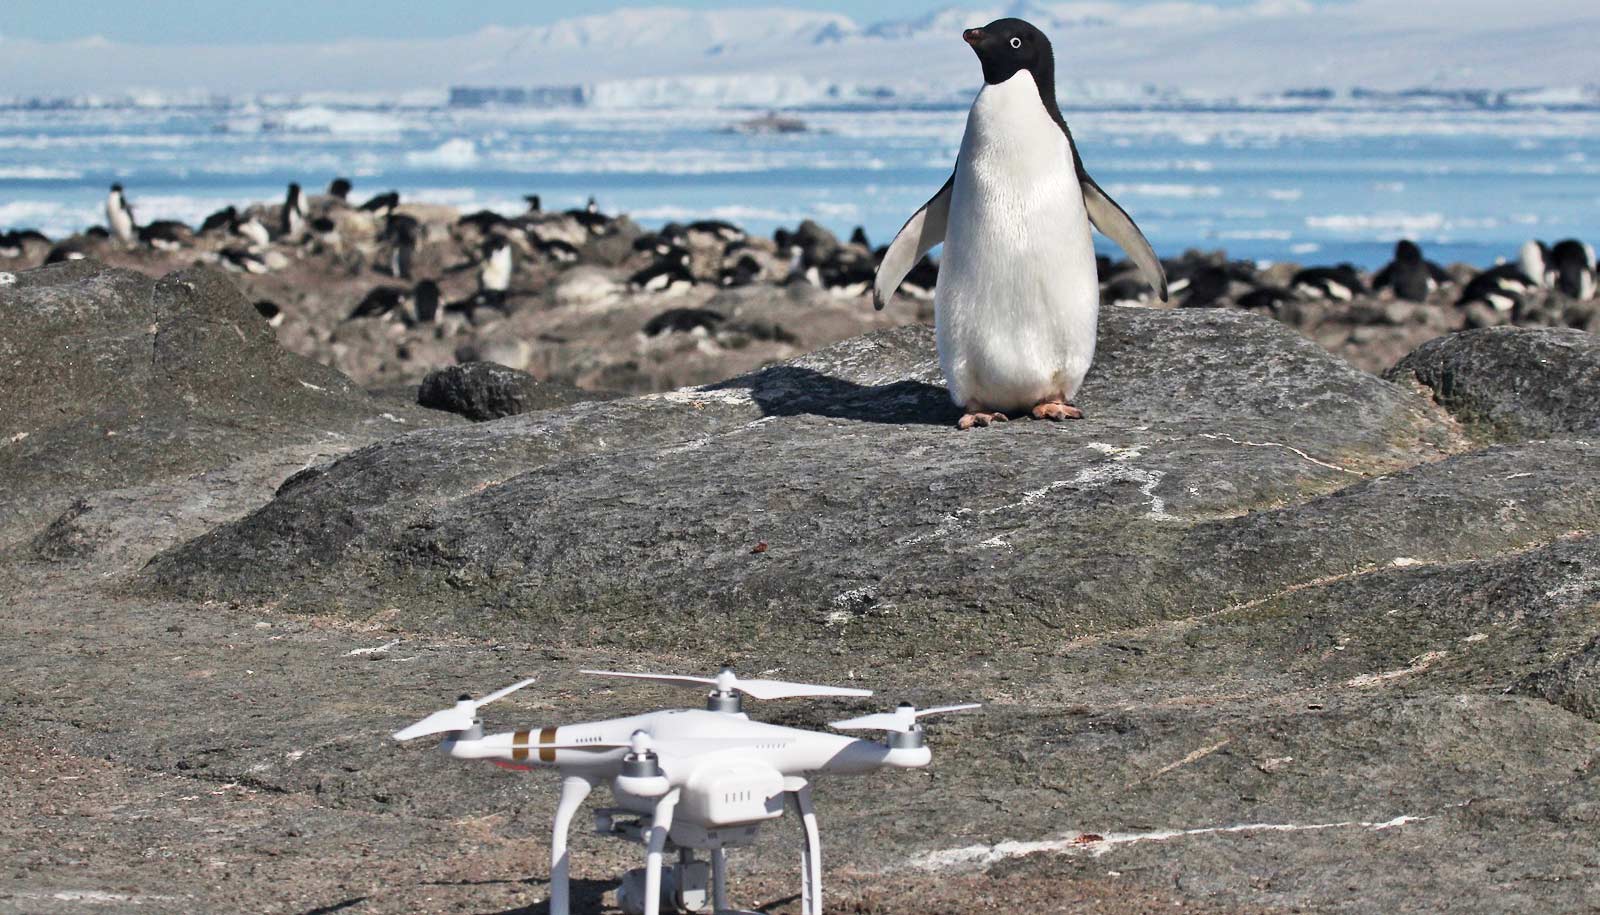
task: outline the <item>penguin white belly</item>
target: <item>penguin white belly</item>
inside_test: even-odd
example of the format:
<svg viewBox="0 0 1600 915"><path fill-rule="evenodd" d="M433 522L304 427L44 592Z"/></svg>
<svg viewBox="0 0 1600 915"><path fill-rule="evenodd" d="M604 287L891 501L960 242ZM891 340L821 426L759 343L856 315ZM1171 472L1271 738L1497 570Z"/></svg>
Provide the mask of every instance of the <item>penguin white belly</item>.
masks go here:
<svg viewBox="0 0 1600 915"><path fill-rule="evenodd" d="M1008 411L1026 410L1041 402L1074 397L1095 355L1099 289L1088 215L1068 139L1043 106L1033 76L1024 70L1002 84L984 86L970 112L953 184L948 227L935 297L936 328L941 365L953 400L958 407Z"/></svg>

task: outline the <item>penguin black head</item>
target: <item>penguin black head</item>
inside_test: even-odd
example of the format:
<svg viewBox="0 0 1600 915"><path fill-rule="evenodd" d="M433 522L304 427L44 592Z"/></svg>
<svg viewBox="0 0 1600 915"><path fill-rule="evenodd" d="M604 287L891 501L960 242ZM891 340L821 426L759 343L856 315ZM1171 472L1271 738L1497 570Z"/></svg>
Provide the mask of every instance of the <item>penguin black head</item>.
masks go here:
<svg viewBox="0 0 1600 915"><path fill-rule="evenodd" d="M1396 246L1394 257L1396 262L1408 264L1420 263L1422 259L1422 253L1420 247L1410 240L1402 240Z"/></svg>
<svg viewBox="0 0 1600 915"><path fill-rule="evenodd" d="M347 179L339 177L330 182L327 195L343 200L347 198L352 189L352 183Z"/></svg>
<svg viewBox="0 0 1600 915"><path fill-rule="evenodd" d="M998 84L1004 82L1023 70L1028 70L1040 86L1053 82L1053 52L1049 40L1038 28L1023 20L1012 18L998 19L981 28L968 29L963 34L963 39L972 46L981 63L986 84Z"/></svg>
<svg viewBox="0 0 1600 915"><path fill-rule="evenodd" d="M111 192L119 194L123 193L123 186L119 183L114 183L110 188Z"/></svg>

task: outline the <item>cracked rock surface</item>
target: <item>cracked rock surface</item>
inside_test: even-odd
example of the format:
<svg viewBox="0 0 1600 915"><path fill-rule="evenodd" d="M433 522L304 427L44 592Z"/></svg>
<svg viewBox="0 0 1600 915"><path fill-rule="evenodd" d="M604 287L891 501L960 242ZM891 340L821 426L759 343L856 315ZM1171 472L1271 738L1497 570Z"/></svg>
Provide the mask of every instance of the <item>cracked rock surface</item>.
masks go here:
<svg viewBox="0 0 1600 915"><path fill-rule="evenodd" d="M537 683L485 712L490 728L533 727L699 702L696 692L581 678L581 666L697 673L729 660L750 674L879 688L873 700L755 704L755 717L809 728L896 702L984 701L982 711L933 721L931 769L818 782L830 912L1569 912L1600 899L1595 668L1600 616L1600 444L1501 431L1492 447L1422 390L1362 373L1270 321L1230 312L1107 310L1098 363L1078 401L1088 418L1060 425L1024 420L958 434L925 327L881 332L713 386L407 432L308 466L288 442L176 476L95 491L82 510L40 520L0 563L0 762L14 777L0 781L0 912L76 911L90 904L151 911L542 912L555 778L465 765L386 735L453 699L534 675ZM784 819L732 862L739 905L795 912L795 823ZM575 829L574 892L582 911L611 911L613 881L639 854Z"/></svg>

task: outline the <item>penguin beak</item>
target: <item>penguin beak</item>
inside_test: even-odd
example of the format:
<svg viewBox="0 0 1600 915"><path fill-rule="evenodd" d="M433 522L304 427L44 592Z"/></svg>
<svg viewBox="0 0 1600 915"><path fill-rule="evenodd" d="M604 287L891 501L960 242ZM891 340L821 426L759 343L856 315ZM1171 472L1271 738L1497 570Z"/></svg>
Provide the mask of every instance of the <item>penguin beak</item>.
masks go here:
<svg viewBox="0 0 1600 915"><path fill-rule="evenodd" d="M970 45L974 47L978 45L985 39L986 35L983 29L978 28L974 28L963 31L963 39Z"/></svg>

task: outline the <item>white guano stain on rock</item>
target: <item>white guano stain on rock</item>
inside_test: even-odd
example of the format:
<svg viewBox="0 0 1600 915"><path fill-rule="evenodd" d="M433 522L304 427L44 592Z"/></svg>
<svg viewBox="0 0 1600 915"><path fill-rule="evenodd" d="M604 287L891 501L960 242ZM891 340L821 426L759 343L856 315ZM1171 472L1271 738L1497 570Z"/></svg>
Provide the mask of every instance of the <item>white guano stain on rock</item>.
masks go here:
<svg viewBox="0 0 1600 915"><path fill-rule="evenodd" d="M17 280L16 276L9 272L0 271L0 287L10 286L15 284Z"/></svg>
<svg viewBox="0 0 1600 915"><path fill-rule="evenodd" d="M1224 433L1200 433L1199 437L1215 440L1224 440L1236 445L1247 447L1269 447L1282 449L1292 453L1317 466L1360 477L1365 475L1341 466L1320 460L1311 456L1302 450L1282 443L1274 442L1256 442L1238 439L1231 435Z"/></svg>
<svg viewBox="0 0 1600 915"><path fill-rule="evenodd" d="M1383 831L1430 819L1426 817L1403 815L1386 821L1347 821L1305 824L1282 824L1260 823L1132 833L1082 833L1070 838L1030 842L1010 841L989 845L976 845L930 852L910 859L910 866L923 870L979 869L1002 860L1040 853L1057 853L1098 858L1120 847L1145 842L1158 842L1210 835L1316 831L1335 829L1359 829Z"/></svg>
<svg viewBox="0 0 1600 915"><path fill-rule="evenodd" d="M898 541L900 546L910 546L951 536L972 520L1006 514L1034 507L1061 489L1098 489L1118 483L1136 483L1149 503L1148 520L1164 522L1183 520L1167 513L1164 499L1154 492L1166 476L1164 471L1138 469L1120 465L1114 460L1085 467L1073 479L1055 481L1036 489L1025 491L1017 501L996 507L982 510L959 508L942 519L933 531ZM989 541L985 541L984 546L994 545Z"/></svg>
<svg viewBox="0 0 1600 915"><path fill-rule="evenodd" d="M1366 688L1422 672L1449 653L1442 650L1428 652L1412 660L1407 668L1371 674L1363 674L1345 681L1344 686L1352 688Z"/></svg>
<svg viewBox="0 0 1600 915"><path fill-rule="evenodd" d="M749 405L754 403L748 390L736 388L718 389L685 388L680 390L644 395L638 398L640 402L690 406L695 407L710 404Z"/></svg>

